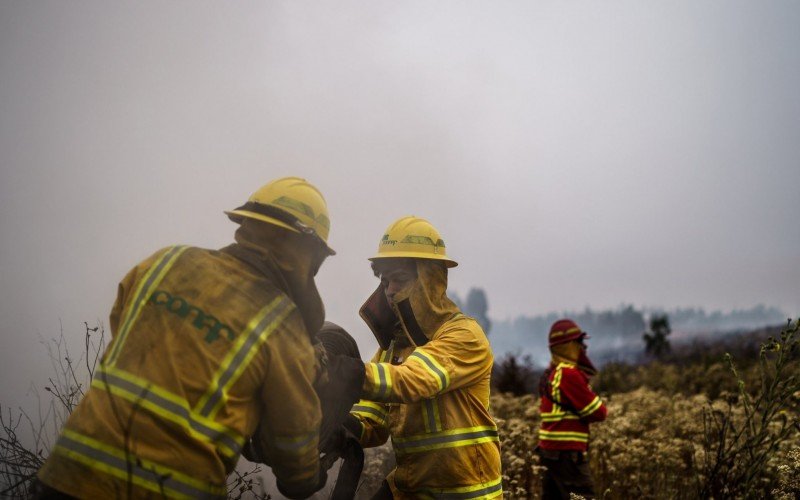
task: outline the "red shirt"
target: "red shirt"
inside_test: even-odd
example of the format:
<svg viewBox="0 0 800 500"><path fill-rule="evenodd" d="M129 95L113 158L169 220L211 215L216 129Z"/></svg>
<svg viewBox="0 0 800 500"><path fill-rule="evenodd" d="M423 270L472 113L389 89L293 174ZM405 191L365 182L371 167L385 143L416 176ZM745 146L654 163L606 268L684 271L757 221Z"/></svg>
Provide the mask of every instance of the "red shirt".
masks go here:
<svg viewBox="0 0 800 500"><path fill-rule="evenodd" d="M600 398L590 389L588 377L573 364L563 362L556 365L550 364L549 385L551 398L541 394L540 411L542 421L539 433L539 445L542 449L586 451L588 446L589 430L589 423L604 420L607 415L607 408Z"/></svg>

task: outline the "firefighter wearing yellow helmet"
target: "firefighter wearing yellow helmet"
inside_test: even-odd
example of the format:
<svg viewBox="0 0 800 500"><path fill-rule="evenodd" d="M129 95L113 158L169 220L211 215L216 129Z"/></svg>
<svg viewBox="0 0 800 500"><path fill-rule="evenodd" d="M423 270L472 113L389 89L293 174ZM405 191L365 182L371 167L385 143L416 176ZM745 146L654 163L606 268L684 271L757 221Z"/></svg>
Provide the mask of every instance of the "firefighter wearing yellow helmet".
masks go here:
<svg viewBox="0 0 800 500"><path fill-rule="evenodd" d="M471 498L493 498L502 496L502 481L497 428L488 410L493 356L485 334L477 321L464 315L446 295L448 269L458 264L448 256L445 243L438 231L425 219L411 216L399 219L388 228L380 241L377 254L370 259L381 284L359 311L381 347L366 368L363 399L353 407L347 427L365 447L381 445L391 436L397 465L387 478L376 498L418 498L422 497Z"/></svg>
<svg viewBox="0 0 800 500"><path fill-rule="evenodd" d="M178 245L162 249L132 269L122 281L109 319L113 336L89 391L68 419L52 453L38 474L42 496L64 494L79 498L159 497L193 498L226 497L226 477L231 473L246 442L253 440L275 472L279 489L289 498L304 498L324 485L325 474L320 468L318 451L320 404L312 385L319 369L309 336L323 325L324 309L313 279L319 267L332 251L328 245L329 219L325 200L316 188L303 179L293 177L274 180L254 193L247 203L227 213L239 226L235 233L235 243L218 251Z"/></svg>

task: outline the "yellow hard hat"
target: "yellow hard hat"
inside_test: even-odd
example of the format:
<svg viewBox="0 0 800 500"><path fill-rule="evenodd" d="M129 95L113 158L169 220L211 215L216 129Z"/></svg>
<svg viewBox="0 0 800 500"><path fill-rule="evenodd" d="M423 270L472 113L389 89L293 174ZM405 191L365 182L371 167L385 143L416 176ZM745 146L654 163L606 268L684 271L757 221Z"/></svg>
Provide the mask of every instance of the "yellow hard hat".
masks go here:
<svg viewBox="0 0 800 500"><path fill-rule="evenodd" d="M399 219L389 226L379 243L378 253L368 260L373 261L389 258L415 258L439 260L443 262L447 268L458 266L456 262L447 257L445 250L445 244L439 233L429 221L413 216L407 216Z"/></svg>
<svg viewBox="0 0 800 500"><path fill-rule="evenodd" d="M244 217L266 222L296 232L314 236L319 239L331 255L336 254L327 244L330 228L329 214L325 200L319 190L304 179L297 177L285 177L271 182L263 186L254 193L245 204L231 211L224 211L232 221L240 223Z"/></svg>

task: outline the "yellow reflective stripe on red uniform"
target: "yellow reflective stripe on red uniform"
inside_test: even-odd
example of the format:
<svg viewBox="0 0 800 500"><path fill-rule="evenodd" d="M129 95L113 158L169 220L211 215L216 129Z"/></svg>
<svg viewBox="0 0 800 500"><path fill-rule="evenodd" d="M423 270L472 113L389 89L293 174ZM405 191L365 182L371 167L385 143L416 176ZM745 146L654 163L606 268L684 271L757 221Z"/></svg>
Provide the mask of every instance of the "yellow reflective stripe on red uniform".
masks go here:
<svg viewBox="0 0 800 500"><path fill-rule="evenodd" d="M602 405L602 401L600 399L597 395L587 406L582 409L579 413L581 417L586 417L594 412Z"/></svg>
<svg viewBox="0 0 800 500"><path fill-rule="evenodd" d="M580 417L571 412L569 413L557 411L552 412L541 413L541 422L557 422L563 420L579 420Z"/></svg>
<svg viewBox="0 0 800 500"><path fill-rule="evenodd" d="M420 492L423 498L448 499L458 500L463 499L488 499L497 497L502 495L502 477L499 477L494 480L476 485L452 488L447 488L425 489Z"/></svg>
<svg viewBox="0 0 800 500"><path fill-rule="evenodd" d="M438 386L438 393L443 391L450 385L450 379L448 373L434 357L426 353L420 349L416 349L407 359L416 361L429 373L433 376Z"/></svg>
<svg viewBox="0 0 800 500"><path fill-rule="evenodd" d="M138 486L168 497L183 498L224 498L227 492L225 486L215 486L165 466L137 457L129 451L122 450L65 428L55 446L54 451L84 465L115 477L123 481L129 481Z"/></svg>
<svg viewBox="0 0 800 500"><path fill-rule="evenodd" d="M115 338L109 357L104 362L111 367L116 363L127 336L150 296L180 255L190 247L186 246L174 246L167 249L162 256L151 265L139 283L133 296L133 300L129 303L126 313L121 322L121 327Z"/></svg>
<svg viewBox="0 0 800 500"><path fill-rule="evenodd" d="M392 385L392 381L391 374L388 363L368 363L367 365L372 377L373 387L370 396L374 396L376 400L388 397L391 393Z"/></svg>
<svg viewBox="0 0 800 500"><path fill-rule="evenodd" d="M392 438L393 446L397 454L416 453L438 449L459 447L482 443L499 441L496 426L481 426L477 427L461 428L433 433L428 433L420 435L400 438Z"/></svg>
<svg viewBox="0 0 800 500"><path fill-rule="evenodd" d="M351 413L358 416L371 419L384 426L387 421L387 413L384 406L380 404L365 400L361 400L353 406L351 410Z"/></svg>
<svg viewBox="0 0 800 500"><path fill-rule="evenodd" d="M117 368L102 366L92 383L92 387L103 390L120 397L156 415L179 425L191 436L201 441L214 444L223 455L230 458L237 458L244 444L244 437L224 426L192 411L188 401L153 383Z"/></svg>
<svg viewBox="0 0 800 500"><path fill-rule="evenodd" d="M442 430L438 405L438 401L435 399L427 399L422 401L422 415L426 432L434 433Z"/></svg>
<svg viewBox="0 0 800 500"><path fill-rule="evenodd" d="M573 431L547 431L540 428L539 435L540 440L561 441L569 441L588 442L589 434L585 433Z"/></svg>
<svg viewBox="0 0 800 500"><path fill-rule="evenodd" d="M561 401L560 389L559 388L562 376L561 364L559 364L556 369L551 386L553 390L551 390L554 403L560 403Z"/></svg>
<svg viewBox="0 0 800 500"><path fill-rule="evenodd" d="M227 393L230 388L239 378L257 352L271 334L294 309L294 305L287 297L279 296L266 306L250 321L242 334L238 336L234 344L220 364L220 368L215 375L208 390L195 406L195 412L212 419L227 400Z"/></svg>

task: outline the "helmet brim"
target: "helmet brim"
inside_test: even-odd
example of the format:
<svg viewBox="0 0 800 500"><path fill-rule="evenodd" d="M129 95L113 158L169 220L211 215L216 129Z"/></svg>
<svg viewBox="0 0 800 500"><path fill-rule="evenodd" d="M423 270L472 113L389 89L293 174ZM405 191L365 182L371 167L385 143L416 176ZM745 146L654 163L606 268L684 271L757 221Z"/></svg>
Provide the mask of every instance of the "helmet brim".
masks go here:
<svg viewBox="0 0 800 500"><path fill-rule="evenodd" d="M429 253L405 251L401 251L397 252L383 252L380 254L367 259L373 262L379 260L397 258L411 258L441 261L448 268L456 267L459 263L443 256L436 256Z"/></svg>
<svg viewBox="0 0 800 500"><path fill-rule="evenodd" d="M230 211L224 211L231 221L240 224L244 218L249 218L275 225L282 228L287 229L293 232L301 234L301 232L297 229L284 222L270 216L247 210L238 209ZM329 255L336 255L336 252L323 240L317 236L316 237L325 247Z"/></svg>
<svg viewBox="0 0 800 500"><path fill-rule="evenodd" d="M585 331L581 331L579 334L557 339L556 341L548 341L549 347L562 344L568 343L574 341L580 341L591 338Z"/></svg>

